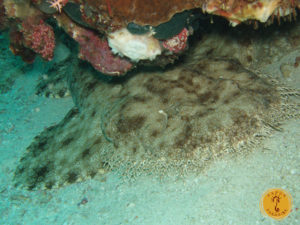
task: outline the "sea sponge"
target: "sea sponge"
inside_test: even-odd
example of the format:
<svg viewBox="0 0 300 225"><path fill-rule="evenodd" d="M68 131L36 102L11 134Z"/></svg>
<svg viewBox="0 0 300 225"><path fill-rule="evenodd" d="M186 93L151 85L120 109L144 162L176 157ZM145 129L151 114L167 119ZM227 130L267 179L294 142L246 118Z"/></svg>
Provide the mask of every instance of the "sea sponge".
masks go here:
<svg viewBox="0 0 300 225"><path fill-rule="evenodd" d="M113 53L118 54L121 56L125 56L131 59L132 61L137 62L140 60L147 60L145 59L153 60L156 56L161 54L162 50L160 46L159 41L153 37L151 31L145 34L138 35L130 33L126 28L124 28L111 33L108 36L108 43L111 48Z"/></svg>

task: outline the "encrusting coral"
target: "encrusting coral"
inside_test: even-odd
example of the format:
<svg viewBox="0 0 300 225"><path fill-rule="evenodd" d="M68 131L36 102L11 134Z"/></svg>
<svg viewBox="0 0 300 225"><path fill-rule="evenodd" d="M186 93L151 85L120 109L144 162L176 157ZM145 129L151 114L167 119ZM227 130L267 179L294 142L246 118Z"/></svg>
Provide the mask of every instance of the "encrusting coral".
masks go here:
<svg viewBox="0 0 300 225"><path fill-rule="evenodd" d="M25 46L31 49L35 52L41 55L41 57L48 61L52 59L53 57L54 50L55 46L55 38L53 30L49 25L45 24L43 20L38 21L32 20L30 17L23 21L21 30L19 31L22 33L24 40L24 42L23 42Z"/></svg>
<svg viewBox="0 0 300 225"><path fill-rule="evenodd" d="M141 61L148 61L159 64L160 60L153 60L159 55L166 58L171 58L182 53L188 46L188 37L192 35L194 29L199 28L199 21L203 13L207 13L224 17L234 26L245 21L266 22L276 17L296 17L296 8L300 8L300 0L184 0L170 0L166 1L156 0L148 1L138 0L20 0L0 0L0 7L0 28L11 26L11 33L16 36L14 40L18 39L18 44L14 43L11 47L14 53L21 56L26 62L33 62L32 55L28 53L28 48L48 61L52 59L51 53L55 45L51 37L47 43L46 32L51 36L54 30L44 22L53 17L60 25L69 34L82 46L81 42L73 36L79 29L81 34L87 41L91 40L92 44L88 47L95 50L81 51L80 58L89 62L96 70L109 75L123 75ZM123 36L115 34L128 29L128 34L133 30L133 35L127 35L126 38L134 47L151 45L155 39L157 43L150 48L155 54L146 55L144 50L141 54L132 54L132 50L126 48L126 44L122 41ZM142 38L138 38L137 33L145 30L149 33ZM107 46L107 38L114 36L116 40L110 41L111 45ZM121 55L122 59L113 56L113 53ZM27 21L35 21L29 27ZM58 19L61 17L68 17L68 19ZM27 28L21 25L27 23ZM42 44L47 47L41 49ZM104 60L105 56L111 60ZM69 26L74 23L74 27Z"/></svg>

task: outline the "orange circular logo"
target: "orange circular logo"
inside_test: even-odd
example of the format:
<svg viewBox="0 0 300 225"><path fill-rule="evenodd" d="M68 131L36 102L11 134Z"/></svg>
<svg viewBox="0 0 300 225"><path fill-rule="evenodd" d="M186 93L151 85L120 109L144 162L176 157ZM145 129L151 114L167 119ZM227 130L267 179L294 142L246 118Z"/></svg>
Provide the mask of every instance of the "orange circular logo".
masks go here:
<svg viewBox="0 0 300 225"><path fill-rule="evenodd" d="M260 201L260 206L261 212L265 215L267 215L272 218L275 219L279 220L284 218L288 216L291 211L292 207L292 198L290 194L284 190L275 188L276 189L270 189L265 192L262 197Z"/></svg>

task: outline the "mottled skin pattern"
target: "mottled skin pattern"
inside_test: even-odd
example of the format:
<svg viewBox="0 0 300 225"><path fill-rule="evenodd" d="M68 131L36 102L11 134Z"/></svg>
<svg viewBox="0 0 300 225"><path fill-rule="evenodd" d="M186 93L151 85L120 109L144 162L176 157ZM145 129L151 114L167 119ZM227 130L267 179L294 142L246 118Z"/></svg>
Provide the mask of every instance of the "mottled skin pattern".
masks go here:
<svg viewBox="0 0 300 225"><path fill-rule="evenodd" d="M71 68L72 68L72 64L75 60L72 61L72 59L69 59L57 64L47 71L47 73L40 76L39 81L36 87L36 94L42 96L54 98L60 98L64 97L69 96L69 92L67 82L67 74L73 72Z"/></svg>
<svg viewBox="0 0 300 225"><path fill-rule="evenodd" d="M16 185L20 185L30 189L55 188L68 184L88 179L109 170L117 171L129 177L134 177L143 174L162 175L175 174L179 175L191 171L199 172L208 166L210 162L227 154L246 153L272 130L276 129L280 121L295 115L292 105L284 94L277 91L275 85L255 73L248 70L235 60L220 58L208 58L193 60L181 66L164 72L140 72L122 81L109 81L95 77L94 73L77 68L75 73L70 73L68 80L71 92L77 107L71 110L64 120L57 125L49 128L40 134L28 148L26 154L22 157L15 173Z"/></svg>

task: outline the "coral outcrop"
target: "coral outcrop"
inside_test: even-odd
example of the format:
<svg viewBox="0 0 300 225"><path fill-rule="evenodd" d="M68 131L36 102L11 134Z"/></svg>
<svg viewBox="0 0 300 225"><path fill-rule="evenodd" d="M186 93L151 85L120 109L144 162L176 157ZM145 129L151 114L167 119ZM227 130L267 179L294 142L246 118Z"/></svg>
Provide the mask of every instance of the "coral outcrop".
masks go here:
<svg viewBox="0 0 300 225"><path fill-rule="evenodd" d="M89 61L96 70L109 75L123 75L141 61L151 61L155 64L161 60L152 60L159 55L166 58L181 54L188 47L188 38L199 25L199 21L204 13L225 17L234 26L246 21L262 22L264 23L277 17L288 17L292 18L296 16L296 9L300 7L300 0L187 0L183 1L179 0L162 1L158 0L147 1L143 0L51 0L0 0L0 29L11 24L12 32L21 32L23 36L23 44L14 46L14 51L26 61L31 63L32 57L25 58L28 54L27 47L47 60L51 60L54 45L52 28L45 24L49 18L53 18L70 34L74 34L79 30L86 33L85 39L91 39L91 43L87 48L87 43L83 44L84 40L79 41L71 35L81 46L80 58ZM126 31L134 36L148 34L148 38L137 38L131 39L131 46L148 46L155 54L148 55L137 50L137 54L127 49L123 40L125 35L115 35ZM116 48L116 44L107 45L107 39L114 35L115 39L109 43L118 43L123 45ZM60 21L60 17L69 17ZM119 54L122 58L118 56L114 57L113 54ZM27 27L24 31L24 23ZM26 29L31 27L33 31ZM46 46L42 48L41 43ZM32 24L27 22L32 20Z"/></svg>
<svg viewBox="0 0 300 225"><path fill-rule="evenodd" d="M52 27L46 24L45 24L43 20L37 21L29 17L30 18L25 19L22 24L22 28L20 30L23 35L24 41L23 45L31 49L35 52L41 55L44 59L49 61L53 58L53 54L55 46L55 36Z"/></svg>

